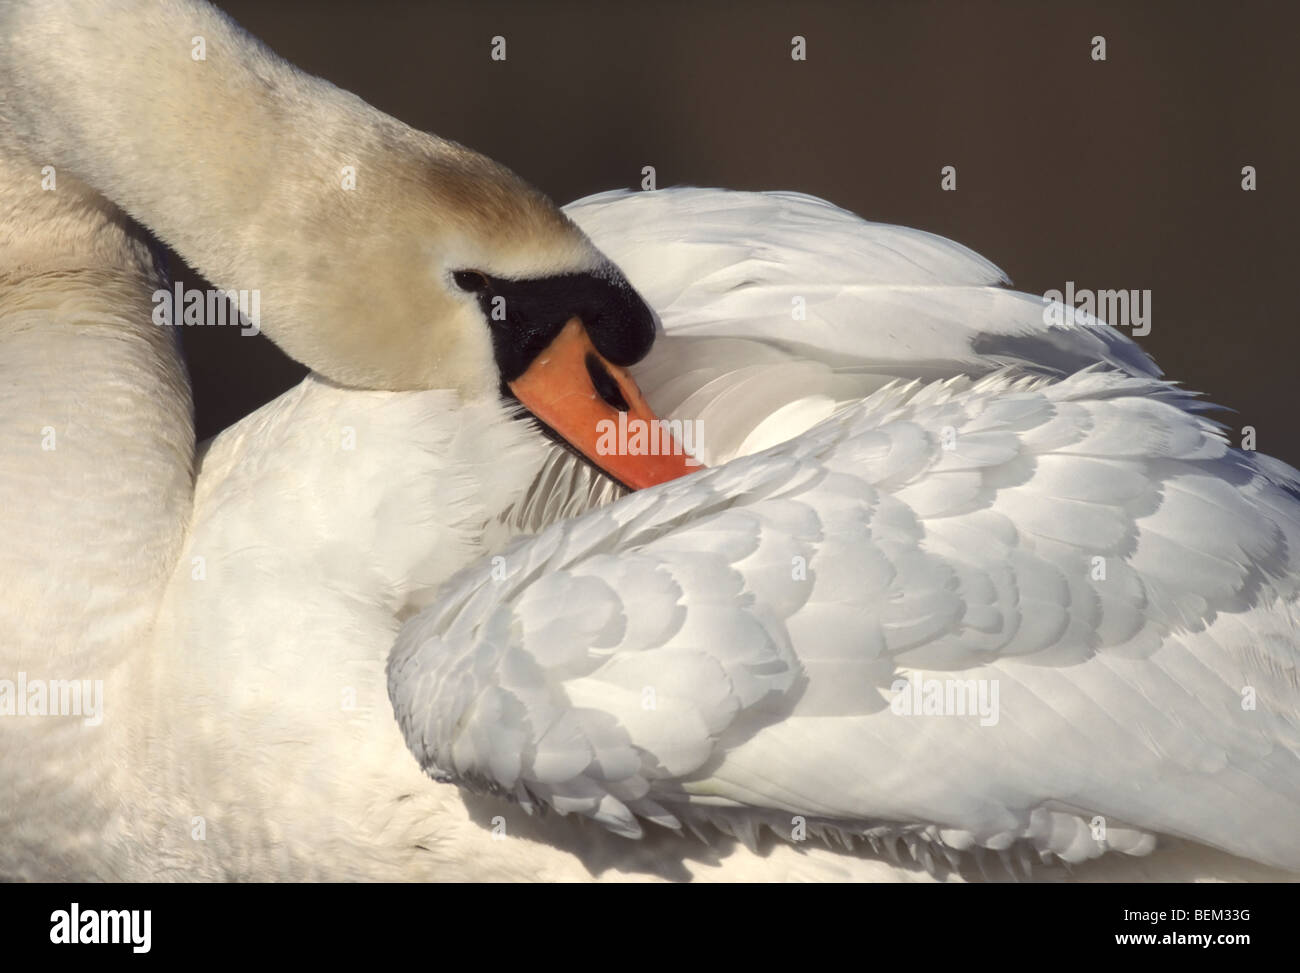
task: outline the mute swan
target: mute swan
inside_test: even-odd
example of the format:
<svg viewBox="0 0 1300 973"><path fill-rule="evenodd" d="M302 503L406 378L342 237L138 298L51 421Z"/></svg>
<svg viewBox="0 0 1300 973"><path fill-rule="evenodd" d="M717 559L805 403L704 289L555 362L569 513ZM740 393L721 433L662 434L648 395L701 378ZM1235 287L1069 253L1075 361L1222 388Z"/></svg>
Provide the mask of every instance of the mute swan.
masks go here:
<svg viewBox="0 0 1300 973"><path fill-rule="evenodd" d="M95 35L72 4L48 18L7 7L0 70L22 88L4 107L9 153L68 167L225 286L262 286L266 331L319 373L220 436L202 456L191 496L191 432L182 370L147 297L161 281L140 231L75 178L38 198L30 174L3 176L4 448L20 460L0 481L10 546L3 553L5 669L106 675L103 725L56 719L0 727L0 774L16 785L0 806L0 873L12 877L225 878L926 878L930 874L808 841L752 851L709 832L710 822L751 842L758 826L853 834L918 857L1039 852L1092 863L1081 876L1260 876L1300 865L1289 824L1297 805L1292 470L1233 451L1125 337L1090 325L1047 328L1040 301L1000 289L997 269L959 246L913 230L874 226L808 197L681 191L588 199L569 209L582 234L514 178L465 151L429 140L273 58L205 6L116 4L94 15L140 51L115 51L114 105L94 97ZM636 495L502 548L508 538L603 504L617 492L513 418L494 393L513 350L451 275L502 289L519 277L562 283L530 290L584 319L647 322L605 253L663 316L667 333L631 374L662 412L705 423L703 458L721 469ZM1003 685L1001 720L989 727L958 717L890 717L889 679L903 669L972 675ZM640 842L428 781L431 773L589 817ZM370 196L331 198L339 155L377 178ZM203 151L246 132L282 131L285 141L233 159ZM185 100L213 112L195 145L172 137ZM1263 864L1188 846L1143 857L1156 832L1212 843ZM188 38L201 32L222 72L188 75ZM592 340L618 364L641 354L597 325ZM172 81L155 113L144 92L143 64ZM1115 588L1073 569L1100 550ZM705 830L709 845L636 819ZM1182 544L1177 569L1143 544ZM807 299L809 319L790 329L793 296ZM1256 710L1232 708L1245 684L1258 691ZM393 240L347 233L392 222ZM403 159L437 171L435 192ZM67 59L40 49L56 33ZM442 582L477 555L491 560ZM43 425L62 437L42 452Z"/></svg>
<svg viewBox="0 0 1300 973"><path fill-rule="evenodd" d="M1026 869L1059 857L1084 879L1293 878L1300 865L1295 609L1298 473L1273 459L1232 449L1197 397L1166 381L1132 341L1082 314L1064 326L1045 325L1043 301L1005 289L998 269L962 247L924 233L870 224L809 196L679 190L584 199L567 210L662 314L667 334L634 373L648 396L670 416L716 418L724 437L702 454L715 468L555 525L459 575L402 633L389 661L391 699L410 748L435 779L584 817L626 836L712 824L754 846L765 827L787 841L815 834L968 869L961 852L998 852ZM1219 847L1275 867L1259 867L1168 841L1174 835ZM744 859L730 863L733 877L781 875ZM789 325L794 296L806 298L809 319ZM945 697L933 713L921 696L936 680ZM989 720L968 691L994 692ZM971 704L952 712L951 680Z"/></svg>
<svg viewBox="0 0 1300 973"><path fill-rule="evenodd" d="M326 439L347 457L343 436L356 435L376 506L369 515L340 495L317 530L329 553L316 564L327 587L349 572L379 571L386 642L405 591L438 581L490 540L482 524L528 486L546 445L498 395L504 386L541 421L623 482L640 487L688 470L682 453L643 457L597 452L597 421L623 412L654 421L623 366L644 355L654 335L654 317L614 267L556 207L512 173L465 148L412 131L347 94L282 63L207 4L73 3L1 6L0 203L3 226L4 442L13 461L4 478L3 613L0 770L16 785L0 799L3 875L155 875L157 857L140 873L132 857L169 829L156 814L177 794L165 777L183 752L181 735L156 753L169 706L188 706L170 672L180 646L163 635L187 621L168 599L168 584L210 579L225 612L239 596L217 553L178 555L208 521L239 498L213 490L227 447L212 449L196 486L188 388L168 330L154 326L153 293L166 286L146 239L127 214L171 245L223 289L258 288L266 332L316 373L280 410L345 408L346 426L289 424L281 441L254 416L222 441L257 457ZM26 716L14 696L30 686L85 679L105 693L103 724ZM411 504L443 524L418 535L384 534L386 505L398 504L405 475ZM369 434L366 389L416 390L387 411L406 418ZM254 499L259 507L307 502L300 470ZM225 712L201 707L176 717L200 734ZM184 651L197 655L224 630L215 618ZM70 758L94 764L76 783L64 785ZM190 58L195 35L206 38L208 61ZM398 452L375 457L384 436ZM249 151L230 157L226 147L241 141Z"/></svg>

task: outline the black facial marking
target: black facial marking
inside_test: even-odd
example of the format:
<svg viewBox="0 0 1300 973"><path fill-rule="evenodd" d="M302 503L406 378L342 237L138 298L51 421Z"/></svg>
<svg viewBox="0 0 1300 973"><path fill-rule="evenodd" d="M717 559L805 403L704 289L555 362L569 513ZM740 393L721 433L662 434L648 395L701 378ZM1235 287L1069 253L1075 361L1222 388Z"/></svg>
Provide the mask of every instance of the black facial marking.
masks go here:
<svg viewBox="0 0 1300 973"><path fill-rule="evenodd" d="M633 364L646 356L654 340L654 318L642 299L617 272L563 274L544 278L514 280L461 270L452 276L461 287L460 274L472 274L482 278L486 285L474 291L491 329L495 357L503 380L510 383L520 376L574 315L581 319L594 346L606 359L621 367Z"/></svg>
<svg viewBox="0 0 1300 973"><path fill-rule="evenodd" d="M587 370L597 394L608 404L620 412L625 412L629 410L629 406L618 384L603 363L596 355L588 353L585 360Z"/></svg>
<svg viewBox="0 0 1300 973"><path fill-rule="evenodd" d="M461 290L474 293L479 292L489 287L487 277L479 271L454 271L453 278L455 283Z"/></svg>

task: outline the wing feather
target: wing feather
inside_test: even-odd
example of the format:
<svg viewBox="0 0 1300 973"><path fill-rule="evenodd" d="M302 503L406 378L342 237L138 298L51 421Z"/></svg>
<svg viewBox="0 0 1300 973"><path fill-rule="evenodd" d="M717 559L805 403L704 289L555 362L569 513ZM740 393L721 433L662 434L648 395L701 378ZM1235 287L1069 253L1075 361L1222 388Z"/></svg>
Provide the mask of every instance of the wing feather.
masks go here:
<svg viewBox="0 0 1300 973"><path fill-rule="evenodd" d="M390 695L408 745L430 774L597 820L620 834L638 836L645 821L672 828L717 824L749 841L760 824L787 835L794 815L808 817L822 835L860 834L884 847L900 836L912 855L1019 847L1070 861L1151 850L1156 833L1184 837L1285 868L1300 869L1300 683L1296 634L1300 544L1299 474L1273 459L1231 449L1197 397L1168 383L1128 338L1078 314L1051 325L1039 300L1000 289L1001 272L965 249L925 233L873 225L807 196L686 191L594 197L569 210L661 313L667 335L637 373L650 398L675 418L702 420L710 470L612 502L555 460L538 482L579 484L579 501L529 498L514 526L542 531L503 550L505 577L486 564L462 572L402 631L389 662Z"/></svg>

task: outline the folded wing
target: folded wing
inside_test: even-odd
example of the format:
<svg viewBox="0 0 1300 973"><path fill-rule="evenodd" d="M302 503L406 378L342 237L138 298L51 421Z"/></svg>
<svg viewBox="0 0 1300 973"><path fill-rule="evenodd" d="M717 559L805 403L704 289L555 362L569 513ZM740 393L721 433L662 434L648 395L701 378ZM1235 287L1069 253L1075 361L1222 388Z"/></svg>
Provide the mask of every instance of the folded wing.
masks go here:
<svg viewBox="0 0 1300 973"><path fill-rule="evenodd" d="M402 632L389 663L390 694L409 747L433 776L592 818L623 834L709 822L747 838L761 825L797 839L799 828L878 839L902 836L948 852L1013 845L1076 862L1113 850L1144 853L1162 832L1199 841L1270 864L1300 869L1300 721L1295 632L1300 515L1294 470L1230 447L1191 395L1161 381L1128 340L1096 327L1045 331L1042 316L1023 319L1025 334L1101 364L1061 376L1031 361L944 352L935 358L958 377L884 383L852 400L852 381L875 382L876 341L890 331L867 302L856 346L849 322L809 329L820 351L789 338L801 323L775 319L699 321L709 340L745 342L830 377L764 400L767 413L717 447L733 461L553 525L461 575ZM1011 335L981 318L998 292L962 279L991 268L954 245L918 234L890 272L961 280L926 306L960 306L956 291L975 296L969 314L947 316L946 335ZM741 264L748 287L783 295L798 285L799 261L764 251L763 226L780 226L776 214L755 229L739 224L713 274ZM830 409L784 442L750 453L763 421L820 393ZM680 334L674 308L703 309L736 289L723 287L709 299L652 292L637 276L637 251L623 254L593 232L662 312L669 339ZM714 389L745 389L719 356L685 361L721 371L682 398L706 417ZM839 222L852 219L814 200L777 196L770 205ZM686 241L725 235L705 197ZM843 257L826 272L854 272ZM878 230L855 220L865 240Z"/></svg>

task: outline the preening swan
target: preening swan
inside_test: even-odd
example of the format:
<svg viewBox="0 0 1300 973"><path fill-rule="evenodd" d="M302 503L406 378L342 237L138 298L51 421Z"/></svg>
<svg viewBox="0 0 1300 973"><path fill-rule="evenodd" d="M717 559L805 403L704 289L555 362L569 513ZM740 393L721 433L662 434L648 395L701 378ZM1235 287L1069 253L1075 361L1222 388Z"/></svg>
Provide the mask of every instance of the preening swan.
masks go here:
<svg viewBox="0 0 1300 973"><path fill-rule="evenodd" d="M465 149L421 134L278 59L204 4L119 2L0 5L0 448L1 679L103 680L103 717L0 716L0 875L11 878L919 878L1017 873L1136 878L1275 877L1300 870L1300 738L1295 631L1300 523L1295 470L1229 446L1199 399L1169 383L1131 340L1081 315L1050 325L1041 300L1009 290L999 269L961 246L923 232L869 223L812 197L684 189L593 197L559 210L508 171ZM184 368L149 296L166 283L151 250L153 234L223 287L261 289L263 330L316 373L195 452ZM599 422L620 414L653 424L656 412L691 430L702 471L676 450L653 456L597 447ZM520 406L614 480L552 442ZM208 62L190 59L192 36L205 37ZM41 189L41 166L59 171L57 190Z"/></svg>

